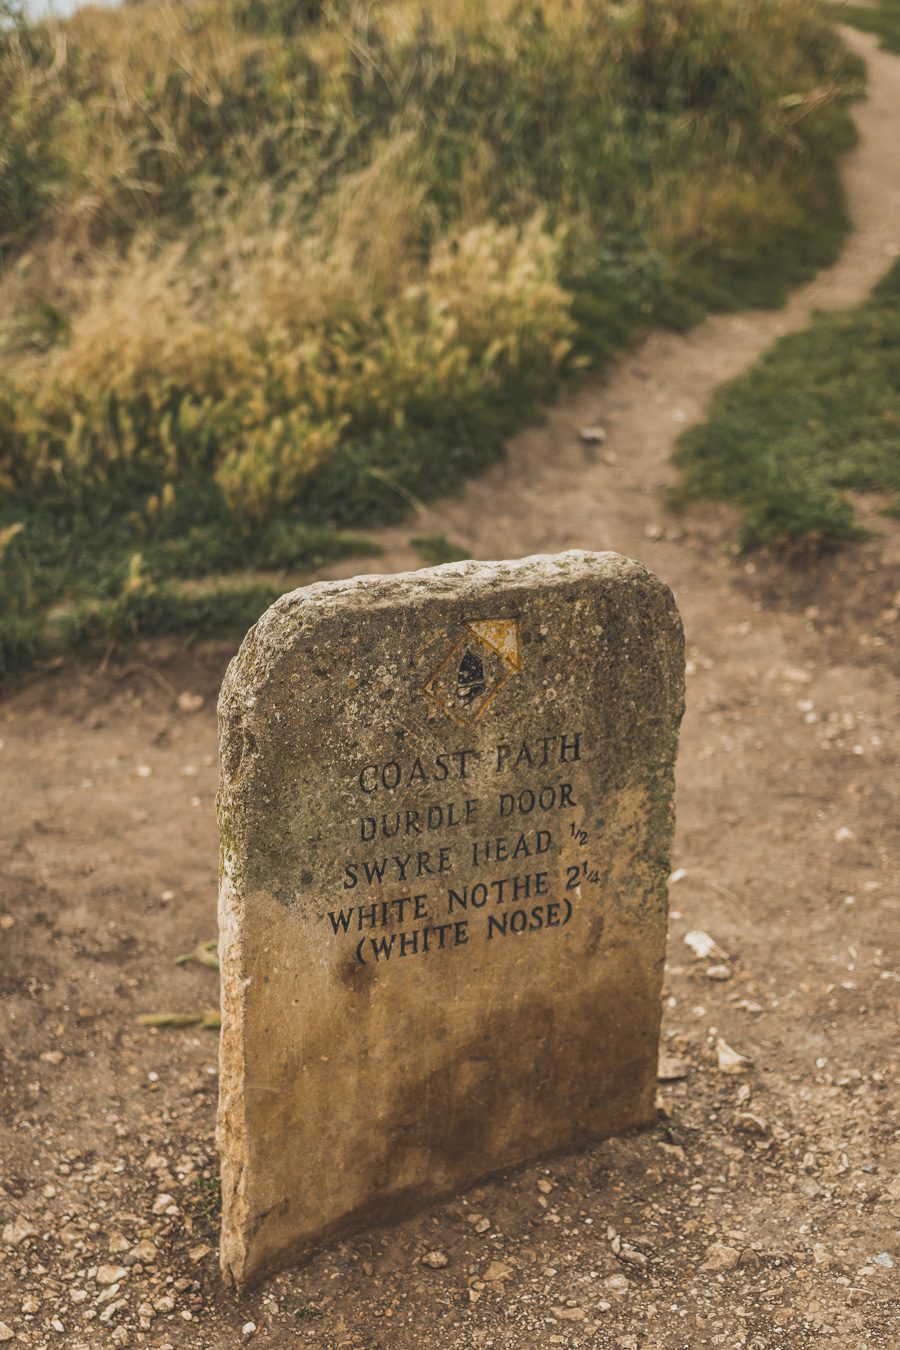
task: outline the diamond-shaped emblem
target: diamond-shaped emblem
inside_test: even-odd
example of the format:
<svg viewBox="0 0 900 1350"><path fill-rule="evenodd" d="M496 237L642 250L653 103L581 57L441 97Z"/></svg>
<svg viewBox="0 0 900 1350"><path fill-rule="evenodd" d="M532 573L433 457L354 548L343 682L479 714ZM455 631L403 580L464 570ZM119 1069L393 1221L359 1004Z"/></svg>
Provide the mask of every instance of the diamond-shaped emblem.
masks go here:
<svg viewBox="0 0 900 1350"><path fill-rule="evenodd" d="M423 692L457 723L464 724L479 719L510 678L521 670L521 657L518 619L474 621L464 625L461 635L453 643L423 688Z"/></svg>

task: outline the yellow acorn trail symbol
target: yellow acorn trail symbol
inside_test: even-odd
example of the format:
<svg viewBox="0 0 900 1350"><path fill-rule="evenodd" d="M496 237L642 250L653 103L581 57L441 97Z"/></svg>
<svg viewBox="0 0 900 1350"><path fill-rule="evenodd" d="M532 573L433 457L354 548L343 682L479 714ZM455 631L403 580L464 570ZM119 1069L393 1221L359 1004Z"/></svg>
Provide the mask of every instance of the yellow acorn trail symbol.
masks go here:
<svg viewBox="0 0 900 1350"><path fill-rule="evenodd" d="M509 679L522 670L519 621L515 619L474 620L464 625L460 636L456 639L424 686L422 691L439 706L443 712L460 725L476 720L483 714Z"/></svg>

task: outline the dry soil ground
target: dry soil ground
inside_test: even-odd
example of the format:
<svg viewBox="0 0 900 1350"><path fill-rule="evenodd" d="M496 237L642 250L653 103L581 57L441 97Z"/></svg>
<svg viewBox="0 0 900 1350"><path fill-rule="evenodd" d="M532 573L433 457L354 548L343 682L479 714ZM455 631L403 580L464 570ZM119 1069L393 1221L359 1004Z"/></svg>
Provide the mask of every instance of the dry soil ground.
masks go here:
<svg viewBox="0 0 900 1350"><path fill-rule="evenodd" d="M900 1139L897 1127L899 943L896 728L900 529L829 559L743 562L725 548L734 522L718 509L678 521L660 504L674 435L702 413L709 391L817 307L859 300L900 248L900 63L859 39L871 63L870 100L858 110L862 142L845 166L856 231L840 263L778 312L716 318L686 337L655 335L625 358L603 387L586 387L513 444L508 461L406 530L387 532L382 569L415 565L408 534L445 533L485 558L575 547L612 548L641 558L675 588L689 638L689 696L681 756L664 1047L674 1078L661 1082L659 1128L502 1178L405 1223L363 1234L239 1298L221 1288L216 1271L215 1033L196 1029L156 1032L135 1025L141 1011L206 1008L216 1003L216 972L172 959L215 933L215 695L228 652L224 646L157 645L95 667L73 664L19 691L0 708L3 992L0 1339L35 1345L413 1347L636 1347L860 1348L900 1345ZM684 939L692 929L710 933L722 951L697 960ZM610 433L601 453L588 453L577 429L601 421ZM720 1062L720 1039L752 1061L729 1074Z"/></svg>

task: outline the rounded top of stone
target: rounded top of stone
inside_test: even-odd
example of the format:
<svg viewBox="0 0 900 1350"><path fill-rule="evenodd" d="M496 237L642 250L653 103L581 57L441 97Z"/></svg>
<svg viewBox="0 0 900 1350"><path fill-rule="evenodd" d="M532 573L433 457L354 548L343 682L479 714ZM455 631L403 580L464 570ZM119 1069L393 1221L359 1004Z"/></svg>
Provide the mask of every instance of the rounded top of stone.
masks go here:
<svg viewBox="0 0 900 1350"><path fill-rule="evenodd" d="M641 564L613 551L596 552L574 549L555 554L539 554L520 559L491 561L473 560L458 561L405 573L367 574L347 579L316 582L283 595L268 608L246 637L226 676L221 697L226 701L237 680L241 685L267 683L298 638L312 626L356 612L370 614L376 610L396 610L399 605L414 613L419 607L436 603L482 606L487 599L498 601L503 594L541 591L582 582L598 582L627 587L640 583L644 591L643 604L655 592L662 610L675 612L670 590Z"/></svg>
<svg viewBox="0 0 900 1350"><path fill-rule="evenodd" d="M517 585L578 580L599 573L649 575L641 564L612 551L595 552L573 549L561 553L533 555L522 559L489 561L463 560L403 573L372 573L341 580L316 582L288 593L275 602L267 612L293 610L298 606L346 605L362 600L367 605L392 604L401 596L411 604L443 593L449 598L463 594L475 584L481 587L506 582Z"/></svg>

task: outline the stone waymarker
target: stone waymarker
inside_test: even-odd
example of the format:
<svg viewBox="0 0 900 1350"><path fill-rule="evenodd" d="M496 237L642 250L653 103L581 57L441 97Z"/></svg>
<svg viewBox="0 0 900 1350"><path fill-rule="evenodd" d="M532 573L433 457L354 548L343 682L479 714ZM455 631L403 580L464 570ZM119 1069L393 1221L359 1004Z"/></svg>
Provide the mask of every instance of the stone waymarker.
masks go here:
<svg viewBox="0 0 900 1350"><path fill-rule="evenodd" d="M408 575L316 584L281 598L248 635L225 680L220 705L223 776L220 798L223 1016L219 1126L223 1191L222 1263L226 1277L239 1283L345 1230L391 1216L502 1168L630 1128L653 1118L676 742L683 695L683 639L671 593L642 567L617 555L573 552L517 562L452 564Z"/></svg>

